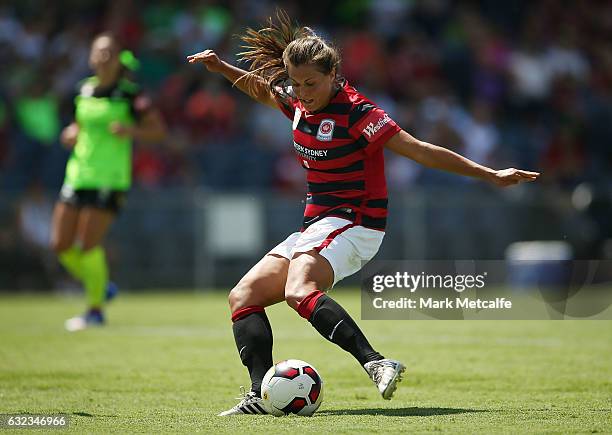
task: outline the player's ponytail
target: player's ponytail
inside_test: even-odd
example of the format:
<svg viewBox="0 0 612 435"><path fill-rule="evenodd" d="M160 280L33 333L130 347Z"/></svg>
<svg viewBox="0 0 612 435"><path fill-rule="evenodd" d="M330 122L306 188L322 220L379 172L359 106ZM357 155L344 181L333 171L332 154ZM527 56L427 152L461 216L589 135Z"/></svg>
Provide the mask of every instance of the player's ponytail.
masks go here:
<svg viewBox="0 0 612 435"><path fill-rule="evenodd" d="M329 74L333 70L338 71L340 60L340 56L337 50L320 37L311 29L307 27L302 27L293 22L284 10L278 9L276 14L277 22L270 18L267 27L257 30L249 28L241 38L244 43L244 50L240 55L241 60L250 62L250 73L240 79L259 78L265 80L271 88L277 83L288 78L286 66L289 62L295 66L306 64L315 65L323 74Z"/></svg>

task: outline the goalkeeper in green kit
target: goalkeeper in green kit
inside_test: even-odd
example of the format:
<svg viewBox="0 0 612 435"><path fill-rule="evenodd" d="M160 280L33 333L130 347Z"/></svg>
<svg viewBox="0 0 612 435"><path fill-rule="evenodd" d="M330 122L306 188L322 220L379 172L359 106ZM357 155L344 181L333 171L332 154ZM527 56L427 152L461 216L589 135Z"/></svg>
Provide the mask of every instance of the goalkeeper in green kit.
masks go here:
<svg viewBox="0 0 612 435"><path fill-rule="evenodd" d="M64 182L53 215L51 245L62 264L71 275L83 284L86 293L88 306L85 314L67 320L65 325L68 330L73 331L104 324L104 303L116 293L116 286L110 282L105 254L102 243L124 200L125 195L131 184L131 157L133 140L155 142L164 139L166 133L165 126L158 111L153 108L149 99L140 93L138 86L126 77L128 71L137 69L138 62L130 52L121 50L115 38L111 34L103 33L93 40L89 62L96 75L79 82L75 104L75 120L62 131L61 142L73 150L67 164Z"/></svg>

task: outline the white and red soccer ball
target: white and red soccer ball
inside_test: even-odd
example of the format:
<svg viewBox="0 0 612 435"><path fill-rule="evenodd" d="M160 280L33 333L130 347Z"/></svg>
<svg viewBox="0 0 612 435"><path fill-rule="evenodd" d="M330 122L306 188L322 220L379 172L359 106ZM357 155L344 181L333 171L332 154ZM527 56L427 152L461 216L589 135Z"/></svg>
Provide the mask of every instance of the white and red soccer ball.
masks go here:
<svg viewBox="0 0 612 435"><path fill-rule="evenodd" d="M276 364L269 369L262 382L261 393L265 408L271 414L277 416L292 414L303 416L311 416L319 407L322 402L323 385L322 380L316 369L310 364L300 360L290 359Z"/></svg>

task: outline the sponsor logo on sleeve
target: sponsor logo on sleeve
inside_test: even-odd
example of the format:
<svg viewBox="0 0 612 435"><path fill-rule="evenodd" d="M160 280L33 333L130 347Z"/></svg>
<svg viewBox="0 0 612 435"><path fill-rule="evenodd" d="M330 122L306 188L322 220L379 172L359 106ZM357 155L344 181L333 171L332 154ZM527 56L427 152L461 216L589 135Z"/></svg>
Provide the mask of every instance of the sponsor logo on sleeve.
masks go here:
<svg viewBox="0 0 612 435"><path fill-rule="evenodd" d="M318 141L332 141L333 133L335 125L335 121L331 119L325 119L321 121L316 137Z"/></svg>
<svg viewBox="0 0 612 435"><path fill-rule="evenodd" d="M385 112L375 121L371 121L363 128L362 133L370 143L371 142L376 139L378 132L386 125L392 120Z"/></svg>

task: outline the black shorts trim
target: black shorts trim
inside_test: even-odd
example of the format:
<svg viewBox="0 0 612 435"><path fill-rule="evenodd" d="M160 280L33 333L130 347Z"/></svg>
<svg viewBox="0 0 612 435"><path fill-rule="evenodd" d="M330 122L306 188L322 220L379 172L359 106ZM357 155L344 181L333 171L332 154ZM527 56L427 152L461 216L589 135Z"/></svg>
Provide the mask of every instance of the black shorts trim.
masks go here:
<svg viewBox="0 0 612 435"><path fill-rule="evenodd" d="M59 201L63 203L69 204L78 208L91 207L97 208L110 211L117 214L124 206L126 196L126 192L121 190L103 189L74 189L69 186L64 185L61 190L59 196Z"/></svg>

